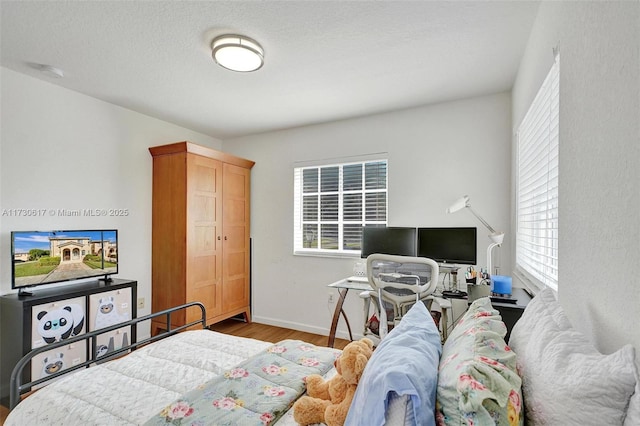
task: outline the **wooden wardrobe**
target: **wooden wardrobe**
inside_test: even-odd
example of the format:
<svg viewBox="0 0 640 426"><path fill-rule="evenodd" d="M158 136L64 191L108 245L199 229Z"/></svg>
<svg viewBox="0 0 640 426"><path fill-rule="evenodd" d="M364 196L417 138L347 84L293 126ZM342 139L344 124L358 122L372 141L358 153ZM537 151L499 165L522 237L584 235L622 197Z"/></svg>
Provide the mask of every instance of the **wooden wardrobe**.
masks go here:
<svg viewBox="0 0 640 426"><path fill-rule="evenodd" d="M152 264L152 312L158 312L187 302L198 301L205 305L207 317L207 326L242 313L246 321L250 323L250 171L254 162L185 141L149 148L153 161ZM172 328L196 320L200 315L200 309L191 308L186 312L171 317ZM159 318L151 323L152 336L160 329L167 329L166 320Z"/></svg>

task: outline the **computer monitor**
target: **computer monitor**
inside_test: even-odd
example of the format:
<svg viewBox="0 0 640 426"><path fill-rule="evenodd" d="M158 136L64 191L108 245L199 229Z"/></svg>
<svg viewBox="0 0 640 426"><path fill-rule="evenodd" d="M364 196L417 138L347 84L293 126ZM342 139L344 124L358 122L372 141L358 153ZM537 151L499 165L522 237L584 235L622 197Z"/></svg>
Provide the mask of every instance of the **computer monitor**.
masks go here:
<svg viewBox="0 0 640 426"><path fill-rule="evenodd" d="M455 228L418 228L417 256L430 258L439 263L458 264L466 264L473 265L477 264L477 228L473 227L457 227Z"/></svg>
<svg viewBox="0 0 640 426"><path fill-rule="evenodd" d="M362 233L361 248L361 257L365 258L374 253L409 256L416 256L416 228L404 227L387 227L365 226Z"/></svg>

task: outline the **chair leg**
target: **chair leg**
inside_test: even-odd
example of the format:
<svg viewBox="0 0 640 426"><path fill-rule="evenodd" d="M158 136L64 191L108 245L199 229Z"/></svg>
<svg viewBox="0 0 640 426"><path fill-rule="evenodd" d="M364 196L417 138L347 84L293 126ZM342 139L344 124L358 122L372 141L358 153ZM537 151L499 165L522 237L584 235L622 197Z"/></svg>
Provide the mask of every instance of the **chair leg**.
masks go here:
<svg viewBox="0 0 640 426"><path fill-rule="evenodd" d="M430 311L431 315L435 323L437 328L439 329L440 327L441 312L435 311Z"/></svg>
<svg viewBox="0 0 640 426"><path fill-rule="evenodd" d="M448 336L448 317L449 307L443 307L438 303L439 308L432 309L434 299L423 299L423 302L429 311L441 335L441 340L443 344Z"/></svg>
<svg viewBox="0 0 640 426"><path fill-rule="evenodd" d="M448 316L450 309L451 308L444 308L442 314L442 318L441 322L442 328L442 341L443 343L447 340L448 336Z"/></svg>
<svg viewBox="0 0 640 426"><path fill-rule="evenodd" d="M365 305L363 309L364 319L364 326L363 335L370 338L379 339L379 322L377 326L373 324L371 320L374 315L378 321L380 320L380 316L378 303L378 299L374 295L368 294L363 304ZM361 297L365 298L364 297L361 293Z"/></svg>
<svg viewBox="0 0 640 426"><path fill-rule="evenodd" d="M363 302L363 316L364 320L363 325L363 331L362 333L364 337L367 334L368 324L370 316L369 317L370 313L371 297L367 294L367 295L360 294L360 297L364 299Z"/></svg>

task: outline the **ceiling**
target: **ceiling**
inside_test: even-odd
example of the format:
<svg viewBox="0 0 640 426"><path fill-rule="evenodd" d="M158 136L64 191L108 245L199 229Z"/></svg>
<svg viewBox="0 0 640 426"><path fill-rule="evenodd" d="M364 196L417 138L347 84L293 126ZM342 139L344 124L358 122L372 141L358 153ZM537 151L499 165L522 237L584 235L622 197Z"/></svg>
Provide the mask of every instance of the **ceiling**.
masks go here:
<svg viewBox="0 0 640 426"><path fill-rule="evenodd" d="M221 139L354 117L510 90L539 5L538 1L120 1L1 1L1 66ZM211 58L210 40L224 33L239 33L255 39L265 48L265 65L254 73L235 73L218 66ZM32 68L28 64L48 64L64 70L64 78L51 78Z"/></svg>

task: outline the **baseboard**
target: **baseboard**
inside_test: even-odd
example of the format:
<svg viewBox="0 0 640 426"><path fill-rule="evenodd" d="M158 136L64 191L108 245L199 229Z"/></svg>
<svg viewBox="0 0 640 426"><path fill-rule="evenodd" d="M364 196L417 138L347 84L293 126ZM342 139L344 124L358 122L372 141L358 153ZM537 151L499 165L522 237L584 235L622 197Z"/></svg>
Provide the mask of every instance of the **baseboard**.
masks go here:
<svg viewBox="0 0 640 426"><path fill-rule="evenodd" d="M321 335L328 336L330 332L328 328L312 326L305 324L266 317L254 315L252 321L263 324L285 328ZM336 337L342 339L349 340L349 335L347 330L337 330ZM360 333L353 333L353 338L357 340L364 336Z"/></svg>

